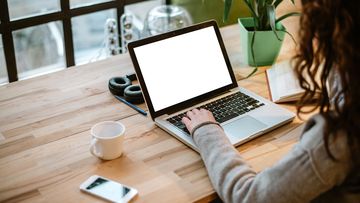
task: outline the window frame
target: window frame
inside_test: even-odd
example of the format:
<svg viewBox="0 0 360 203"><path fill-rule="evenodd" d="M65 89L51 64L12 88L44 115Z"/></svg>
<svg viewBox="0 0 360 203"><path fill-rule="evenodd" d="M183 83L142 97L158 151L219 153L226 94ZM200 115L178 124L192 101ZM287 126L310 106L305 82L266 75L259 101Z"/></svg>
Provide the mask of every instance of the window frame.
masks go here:
<svg viewBox="0 0 360 203"><path fill-rule="evenodd" d="M111 9L116 9L117 21L124 12L124 6L136 3L144 2L147 0L116 0L71 8L70 5L70 0L60 0L60 10L54 12L12 20L10 20L8 0L1 0L0 9L0 33L2 36L5 59L9 83L13 82L18 80L18 74L16 62L13 34L13 31L35 26L51 22L58 21L62 22L66 67L70 67L75 65L74 44L72 30L72 25L71 18L79 16L94 13L100 11ZM164 3L169 4L170 0L166 0ZM120 36L120 25L117 31Z"/></svg>

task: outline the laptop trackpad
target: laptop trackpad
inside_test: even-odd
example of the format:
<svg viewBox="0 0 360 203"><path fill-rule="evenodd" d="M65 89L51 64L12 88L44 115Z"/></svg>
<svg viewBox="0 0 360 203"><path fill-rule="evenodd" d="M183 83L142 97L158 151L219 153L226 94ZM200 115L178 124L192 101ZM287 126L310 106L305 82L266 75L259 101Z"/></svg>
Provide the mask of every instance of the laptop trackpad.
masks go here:
<svg viewBox="0 0 360 203"><path fill-rule="evenodd" d="M261 122L250 116L245 116L241 118L234 121L223 126L224 130L231 140L234 138L238 141L240 141L237 139L244 139L264 129L267 125Z"/></svg>

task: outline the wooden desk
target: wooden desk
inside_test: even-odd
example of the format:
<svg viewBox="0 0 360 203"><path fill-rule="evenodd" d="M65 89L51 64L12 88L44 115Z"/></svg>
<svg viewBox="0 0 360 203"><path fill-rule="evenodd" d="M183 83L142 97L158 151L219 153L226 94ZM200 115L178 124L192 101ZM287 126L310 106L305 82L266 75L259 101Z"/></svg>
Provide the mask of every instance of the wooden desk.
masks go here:
<svg viewBox="0 0 360 203"><path fill-rule="evenodd" d="M115 99L107 89L107 82L110 77L124 75L132 71L132 64L128 55L120 55L102 61L19 82L0 87L0 201L49 202L91 202L102 201L79 191L79 185L91 175L98 174L134 187L138 189L139 194L134 200L138 202L177 202L206 201L216 196L210 183L202 161L198 154L162 130L155 126L149 116L145 117ZM300 121L297 119L293 122L243 145L238 148L240 152L258 172L273 164L289 151L298 138ZM123 156L113 161L102 161L92 156L89 152L90 135L89 130L92 125L103 120L113 120L123 122L127 128ZM238 26L234 25L221 30L240 85L268 98L269 96L263 71L248 79L240 80L250 70L242 68ZM287 39L284 44L280 60L287 57L293 43ZM294 106L284 106L294 111ZM143 103L142 108L146 108Z"/></svg>

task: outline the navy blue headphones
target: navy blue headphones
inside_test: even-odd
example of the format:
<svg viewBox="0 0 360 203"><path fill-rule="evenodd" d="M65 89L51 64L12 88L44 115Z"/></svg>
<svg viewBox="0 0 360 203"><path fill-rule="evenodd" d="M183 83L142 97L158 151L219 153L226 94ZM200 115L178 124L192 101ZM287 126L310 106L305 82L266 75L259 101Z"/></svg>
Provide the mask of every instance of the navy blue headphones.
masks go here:
<svg viewBox="0 0 360 203"><path fill-rule="evenodd" d="M109 80L108 87L111 93L118 96L123 96L125 100L131 103L135 104L139 104L144 102L140 86L138 85L132 85L132 80L136 80L136 78L135 74L130 74L132 75L128 75L125 77L114 77Z"/></svg>

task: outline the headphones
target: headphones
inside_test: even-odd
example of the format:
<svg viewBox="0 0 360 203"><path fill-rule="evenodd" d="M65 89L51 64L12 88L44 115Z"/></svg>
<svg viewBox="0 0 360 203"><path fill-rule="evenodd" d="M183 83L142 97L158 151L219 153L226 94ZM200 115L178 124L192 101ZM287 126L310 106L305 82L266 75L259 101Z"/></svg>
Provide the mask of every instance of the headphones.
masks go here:
<svg viewBox="0 0 360 203"><path fill-rule="evenodd" d="M114 77L109 80L108 87L110 91L113 95L122 96L123 96L125 100L131 103L135 104L139 104L144 102L144 99L142 95L141 89L139 85L132 85L132 83L128 76L126 77ZM136 79L135 77L134 80Z"/></svg>

